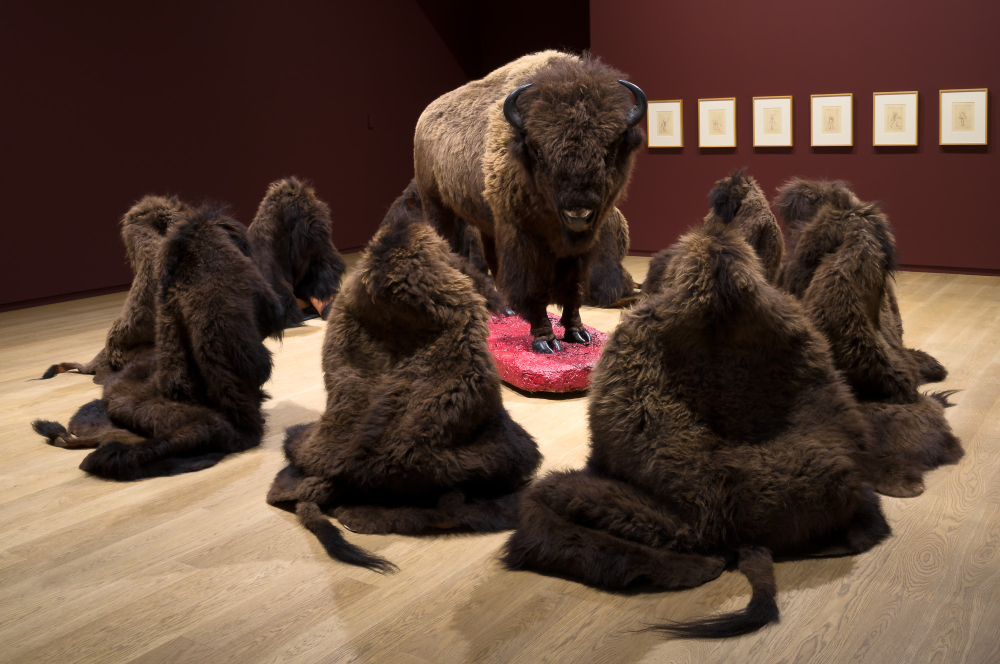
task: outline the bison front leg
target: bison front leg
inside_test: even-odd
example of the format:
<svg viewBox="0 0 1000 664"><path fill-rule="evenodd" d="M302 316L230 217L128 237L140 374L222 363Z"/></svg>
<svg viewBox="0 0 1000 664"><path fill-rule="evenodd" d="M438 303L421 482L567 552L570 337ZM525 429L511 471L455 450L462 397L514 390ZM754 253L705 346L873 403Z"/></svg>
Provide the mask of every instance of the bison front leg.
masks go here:
<svg viewBox="0 0 1000 664"><path fill-rule="evenodd" d="M556 264L555 294L557 303L562 307L563 311L560 323L565 328L564 341L571 343L589 343L592 339L583 325L579 311L582 301L582 294L583 280L587 275L588 271L582 258L578 257L559 259Z"/></svg>
<svg viewBox="0 0 1000 664"><path fill-rule="evenodd" d="M551 291L555 262L548 250L540 245L538 240L518 231L512 224L498 221L496 228L496 248L498 252L498 268L496 276L496 286L513 310L530 324L533 350L538 353L550 354L563 350L555 337L546 309Z"/></svg>

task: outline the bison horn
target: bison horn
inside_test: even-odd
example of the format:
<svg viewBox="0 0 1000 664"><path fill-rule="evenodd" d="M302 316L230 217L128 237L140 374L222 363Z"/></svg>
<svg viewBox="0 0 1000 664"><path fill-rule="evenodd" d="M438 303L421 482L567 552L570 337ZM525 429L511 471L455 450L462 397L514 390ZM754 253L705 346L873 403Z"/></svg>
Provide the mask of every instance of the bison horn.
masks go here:
<svg viewBox="0 0 1000 664"><path fill-rule="evenodd" d="M631 91L635 99L635 104L631 110L626 114L626 122L628 129L637 125L645 115L647 110L647 98L643 91L636 85L628 81L619 79L618 82Z"/></svg>
<svg viewBox="0 0 1000 664"><path fill-rule="evenodd" d="M511 125L521 133L525 133L525 130L522 119L516 107L516 103L519 96L525 89L529 88L533 84L529 83L520 86L510 93L505 100L503 108L504 116L507 121Z"/></svg>

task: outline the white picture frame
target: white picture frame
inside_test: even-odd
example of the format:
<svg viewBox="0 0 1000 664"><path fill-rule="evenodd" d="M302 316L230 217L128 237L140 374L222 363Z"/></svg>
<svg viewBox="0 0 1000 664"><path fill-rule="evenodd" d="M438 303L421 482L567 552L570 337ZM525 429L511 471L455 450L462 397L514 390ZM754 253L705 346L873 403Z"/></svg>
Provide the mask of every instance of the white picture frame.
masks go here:
<svg viewBox="0 0 1000 664"><path fill-rule="evenodd" d="M698 99L699 133L699 148L736 148L736 97L728 98L718 98Z"/></svg>
<svg viewBox="0 0 1000 664"><path fill-rule="evenodd" d="M683 148L683 107L682 100L658 100L648 102L647 113L647 145L651 148Z"/></svg>
<svg viewBox="0 0 1000 664"><path fill-rule="evenodd" d="M918 146L918 92L913 91L905 92L873 92L873 146Z"/></svg>
<svg viewBox="0 0 1000 664"><path fill-rule="evenodd" d="M853 94L848 92L843 94L817 94L811 95L811 145L820 147L829 146L853 146Z"/></svg>
<svg viewBox="0 0 1000 664"><path fill-rule="evenodd" d="M988 88L977 89L939 90L939 145L987 145ZM970 125L967 129L962 129L961 125L966 123Z"/></svg>
<svg viewBox="0 0 1000 664"><path fill-rule="evenodd" d="M777 96L753 97L753 147L789 147L793 146L794 131L793 126L793 99L791 95Z"/></svg>

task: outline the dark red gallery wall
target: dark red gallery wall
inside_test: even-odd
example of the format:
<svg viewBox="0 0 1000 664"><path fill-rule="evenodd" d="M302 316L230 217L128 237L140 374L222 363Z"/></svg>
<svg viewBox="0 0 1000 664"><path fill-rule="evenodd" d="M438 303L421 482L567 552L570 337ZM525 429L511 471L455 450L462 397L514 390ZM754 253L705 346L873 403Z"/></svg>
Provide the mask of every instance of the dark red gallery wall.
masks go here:
<svg viewBox="0 0 1000 664"><path fill-rule="evenodd" d="M1000 3L981 0L956 6L922 0L906 4L848 0L829 3L780 0L667 3L650 0L591 0L591 51L627 73L652 99L683 99L685 148L678 150L642 150L624 210L629 222L633 251L658 251L706 214L710 185L731 168L747 165L771 198L776 187L789 176L848 179L862 198L882 200L895 228L903 265L953 268L959 271L1000 270L1000 231L994 194L1000 175L1000 158L995 147L942 147L938 145L938 90L954 88L990 88L989 141L997 141L995 93L1000 90ZM872 146L872 92L919 90L919 146L915 148L876 148ZM811 93L854 93L855 147L814 149L809 146L809 103ZM752 148L752 96L794 95L794 148ZM697 147L697 98L737 97L737 147L733 150L702 150Z"/></svg>
<svg viewBox="0 0 1000 664"><path fill-rule="evenodd" d="M28 301L127 285L132 280L118 234L118 221L129 206L146 193L172 193L195 202L208 198L231 203L238 219L249 224L268 182L293 173L311 179L334 210L334 243L344 249L361 247L370 238L388 205L412 177L412 131L418 116L429 101L466 81L465 74L414 0L378 0L355 3L300 0L279 3L262 1L192 2L182 0L168 3L104 2L4 3L0 10L0 58L4 72L3 101L0 106L1 201L0 308L15 308Z"/></svg>

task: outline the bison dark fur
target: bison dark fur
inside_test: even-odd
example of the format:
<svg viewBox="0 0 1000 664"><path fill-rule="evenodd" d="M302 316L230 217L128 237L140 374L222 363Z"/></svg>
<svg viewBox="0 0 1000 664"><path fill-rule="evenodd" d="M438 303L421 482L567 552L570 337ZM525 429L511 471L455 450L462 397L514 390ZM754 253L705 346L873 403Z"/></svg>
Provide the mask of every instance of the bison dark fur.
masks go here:
<svg viewBox="0 0 1000 664"><path fill-rule="evenodd" d="M47 379L63 372L75 369L82 374L94 375L94 382L101 384L109 371L119 371L134 357L149 348L154 342L155 297L158 284L158 266L160 247L172 223L180 216L190 214L192 208L177 198L149 195L137 202L124 216L121 222L121 235L134 278L121 313L109 330L104 348L86 365L70 362L53 365L41 377Z"/></svg>
<svg viewBox="0 0 1000 664"><path fill-rule="evenodd" d="M299 301L312 306L321 317L326 318L331 304L339 290L346 264L332 242L330 210L326 203L319 199L310 183L291 176L270 184L248 233L260 269L280 299L284 312L286 328L300 325L304 319Z"/></svg>
<svg viewBox="0 0 1000 664"><path fill-rule="evenodd" d="M664 588L694 587L718 576L733 558L752 584L753 596L746 610L689 623L659 625L655 628L681 637L719 637L748 633L778 618L772 555L810 556L855 554L870 549L890 534L878 497L867 483L870 440L865 419L833 364L828 345L797 301L770 285L756 252L735 230L723 224L708 224L683 236L674 250L674 277L627 312L606 346L591 379L589 413L592 441L588 462L584 470L552 473L524 493L518 528L506 544L504 559L511 568L567 575L603 588L622 589L640 581Z"/></svg>
<svg viewBox="0 0 1000 664"><path fill-rule="evenodd" d="M960 459L964 451L947 423L942 402L917 391L922 383L944 379L947 373L942 365L925 352L904 347L901 318L894 289L893 275L897 262L893 231L877 204L862 202L852 195L821 206L813 218L803 223L793 251L783 267L785 287L801 300L820 331L828 337L835 362L856 395L874 430L876 443L885 463L899 467L897 482L880 487L881 492L898 496L917 495L923 491L922 472Z"/></svg>
<svg viewBox="0 0 1000 664"><path fill-rule="evenodd" d="M326 410L315 424L289 429L285 443L288 466L279 473L267 498L270 504L293 502L303 524L320 538L331 557L384 572L392 567L387 561L348 543L334 526L323 517L320 508L329 509L350 530L371 533L417 533L428 529L463 528L478 531L494 531L514 527L519 492L534 474L542 458L534 441L509 415L502 404L499 376L487 346L489 314L481 291L485 277L452 252L431 227L414 219L416 212L405 195L395 202L333 306L323 347L323 370L328 397Z"/></svg>
<svg viewBox="0 0 1000 664"><path fill-rule="evenodd" d="M536 351L551 352L560 348L546 313L547 303L560 304L567 341L588 341L579 313L584 286L599 245L597 239L610 213L625 191L643 134L636 117L645 110L645 97L632 101L628 89L618 82L625 75L592 58L551 51L526 56L438 98L425 109L416 126L414 149L415 173L426 221L450 238L458 217L480 230L485 257L507 304L530 323ZM503 103L517 87L530 83L513 105L519 127L508 121Z"/></svg>
<svg viewBox="0 0 1000 664"><path fill-rule="evenodd" d="M53 444L66 447L97 447L80 465L83 470L108 479L126 480L198 470L215 464L223 455L259 445L265 426L260 404L267 397L261 388L271 375L271 355L262 342L266 336L280 336L284 321L280 303L250 257L251 251L244 226L206 207L189 218L175 221L160 249L155 326L155 345L146 348L123 369L106 376L102 398L83 406L71 420L68 431L57 423L37 421L34 428Z"/></svg>

